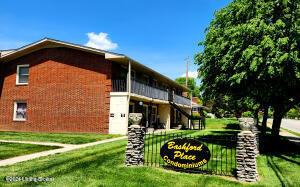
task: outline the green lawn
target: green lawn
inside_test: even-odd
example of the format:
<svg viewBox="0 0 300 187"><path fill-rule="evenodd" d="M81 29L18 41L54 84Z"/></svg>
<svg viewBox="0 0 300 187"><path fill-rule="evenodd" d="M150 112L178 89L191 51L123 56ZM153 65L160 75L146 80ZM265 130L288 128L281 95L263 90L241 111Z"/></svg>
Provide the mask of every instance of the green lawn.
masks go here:
<svg viewBox="0 0 300 187"><path fill-rule="evenodd" d="M279 143L276 143L277 151L272 148L273 142L266 142L266 145L271 145L257 158L260 178L259 182L251 184L238 182L233 178L211 175L193 174L181 173L154 167L124 167L126 139L114 142L95 146L56 155L53 155L5 167L0 167L0 186L30 186L34 185L59 186L168 186L172 187L181 186L272 186L300 186L300 178L298 177L300 169L300 158L299 149L283 140ZM31 176L54 177L54 181L46 183L22 182L18 182L10 184L4 181L5 176ZM217 135L217 129L213 132L207 130L203 133L216 133ZM226 125L219 125L223 127L220 131L226 131Z"/></svg>
<svg viewBox="0 0 300 187"><path fill-rule="evenodd" d="M285 131L286 131L292 134L300 137L300 133L284 128L280 128L283 129Z"/></svg>
<svg viewBox="0 0 300 187"><path fill-rule="evenodd" d="M27 141L48 142L53 142L71 144L80 144L98 141L111 138L118 137L120 136L118 135L105 134L81 133L45 133L25 132L6 132L0 131L0 139L3 140L12 140Z"/></svg>
<svg viewBox="0 0 300 187"><path fill-rule="evenodd" d="M34 145L30 144L12 143L10 143L0 142L0 160L2 160L13 157L38 152L54 149L58 148L60 147L52 146Z"/></svg>
<svg viewBox="0 0 300 187"><path fill-rule="evenodd" d="M221 130L219 129L235 130L239 130L239 124L237 120L232 118L224 119L218 119L206 118L206 129L217 129Z"/></svg>

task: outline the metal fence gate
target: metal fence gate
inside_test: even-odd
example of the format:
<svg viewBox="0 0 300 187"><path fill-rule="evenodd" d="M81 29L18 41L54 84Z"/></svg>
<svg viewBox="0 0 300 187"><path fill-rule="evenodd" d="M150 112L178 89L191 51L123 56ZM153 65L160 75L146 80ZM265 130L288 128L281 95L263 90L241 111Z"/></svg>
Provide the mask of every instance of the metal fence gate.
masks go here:
<svg viewBox="0 0 300 187"><path fill-rule="evenodd" d="M203 134L199 134L201 131L193 130L187 130L180 132L168 132L148 133L145 135L144 158L144 165L158 167L171 168L168 164L164 162L160 155L160 149L164 143L172 139L183 138L188 138L195 139L205 144L209 148L211 156L209 162L205 165L199 168L187 169L178 169L173 168L172 169L181 171L185 172L198 173L215 174L219 175L236 176L236 146L237 138L236 134L213 134L207 135Z"/></svg>

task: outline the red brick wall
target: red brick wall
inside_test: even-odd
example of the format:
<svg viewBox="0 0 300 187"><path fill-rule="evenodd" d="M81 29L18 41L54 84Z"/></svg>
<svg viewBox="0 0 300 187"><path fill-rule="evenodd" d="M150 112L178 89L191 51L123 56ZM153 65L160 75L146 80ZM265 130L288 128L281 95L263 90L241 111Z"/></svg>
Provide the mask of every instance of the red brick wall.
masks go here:
<svg viewBox="0 0 300 187"><path fill-rule="evenodd" d="M109 94L111 90L111 62L105 60L103 56L88 53L71 49L63 48L51 48L37 51L12 61L5 64L4 70L4 79L2 91L0 94L0 130L5 131L26 131L49 132L93 132L108 133L109 121ZM13 103L17 100L23 100L27 101L27 121L23 122L17 122L13 121ZM25 86L16 86L16 70L18 64L30 64L29 73L29 84Z"/></svg>

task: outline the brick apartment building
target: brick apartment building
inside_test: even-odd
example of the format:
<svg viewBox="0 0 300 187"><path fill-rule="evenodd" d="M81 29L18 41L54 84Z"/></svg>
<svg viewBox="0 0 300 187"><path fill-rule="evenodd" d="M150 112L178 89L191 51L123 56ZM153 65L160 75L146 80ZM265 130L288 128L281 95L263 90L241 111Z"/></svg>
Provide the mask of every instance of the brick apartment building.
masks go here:
<svg viewBox="0 0 300 187"><path fill-rule="evenodd" d="M0 131L65 132L88 132L103 133L126 134L128 125L128 112L140 112L144 113L143 125L149 128L173 128L180 124L188 125L188 116L191 110L191 101L183 96L188 89L178 84L172 80L124 55L51 39L46 38L39 41L14 50L0 50Z"/></svg>

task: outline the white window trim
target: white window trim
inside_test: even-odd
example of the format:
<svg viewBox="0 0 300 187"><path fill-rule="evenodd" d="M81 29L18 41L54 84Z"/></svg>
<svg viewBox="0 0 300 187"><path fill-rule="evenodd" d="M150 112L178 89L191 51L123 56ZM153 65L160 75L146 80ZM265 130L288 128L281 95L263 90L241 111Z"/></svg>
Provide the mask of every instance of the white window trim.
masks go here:
<svg viewBox="0 0 300 187"><path fill-rule="evenodd" d="M20 68L24 67L28 67L29 69L29 64L24 64L20 65L17 65L16 81L16 85L28 85L28 81L27 83L19 83L19 76Z"/></svg>
<svg viewBox="0 0 300 187"><path fill-rule="evenodd" d="M27 121L27 115L25 119L21 119L17 118L16 117L17 103L26 103L27 105L27 102L23 101L14 101L14 109L13 113L14 111L13 116L13 121Z"/></svg>

